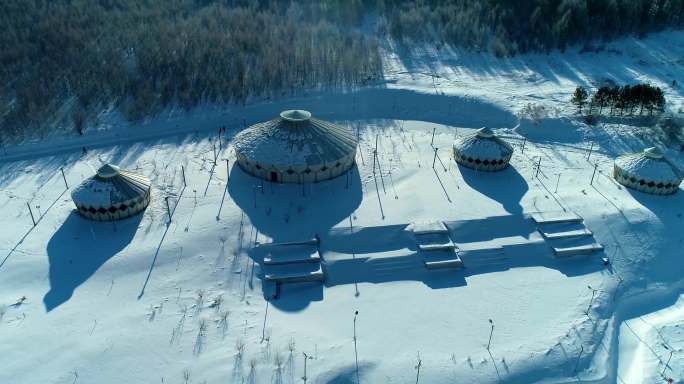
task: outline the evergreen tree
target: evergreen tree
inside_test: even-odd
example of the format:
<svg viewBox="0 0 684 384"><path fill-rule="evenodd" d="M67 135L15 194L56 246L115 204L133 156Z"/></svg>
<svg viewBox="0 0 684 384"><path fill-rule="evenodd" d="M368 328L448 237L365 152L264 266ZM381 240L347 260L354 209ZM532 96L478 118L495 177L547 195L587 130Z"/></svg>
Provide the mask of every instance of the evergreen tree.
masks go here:
<svg viewBox="0 0 684 384"><path fill-rule="evenodd" d="M578 113L582 113L582 109L584 105L585 105L588 98L588 94L587 90L583 87L581 86L577 86L574 93L573 94L571 101L578 109Z"/></svg>

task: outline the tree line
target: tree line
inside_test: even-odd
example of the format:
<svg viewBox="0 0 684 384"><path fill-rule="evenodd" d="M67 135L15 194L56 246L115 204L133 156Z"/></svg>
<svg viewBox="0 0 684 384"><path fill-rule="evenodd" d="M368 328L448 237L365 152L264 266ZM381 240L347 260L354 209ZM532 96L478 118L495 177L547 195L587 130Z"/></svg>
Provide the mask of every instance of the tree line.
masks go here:
<svg viewBox="0 0 684 384"><path fill-rule="evenodd" d="M102 109L114 107L130 119L141 119L173 104L187 109L200 103L243 103L254 97L271 98L301 90L325 88L346 88L360 86L381 77L382 67L376 39L331 19L345 17L341 1L337 7L315 2L176 0L171 1L133 0L5 0L0 3L0 101L0 123L3 135L19 137L25 132L53 125L81 131Z"/></svg>
<svg viewBox="0 0 684 384"><path fill-rule="evenodd" d="M579 113L582 113L583 107L588 106L586 111L589 115L593 115L594 113L603 114L604 110L611 116L627 114L631 116L635 114L641 115L645 112L652 116L654 112L663 112L666 101L663 91L658 87L642 83L642 84L618 86L617 85L607 86L601 86L590 96L586 88L579 86L574 91L571 101L577 108Z"/></svg>
<svg viewBox="0 0 684 384"><path fill-rule="evenodd" d="M641 35L645 33L684 25L684 0L492 0L479 1L463 0L379 0L378 4L387 31L396 38L408 41L423 41L438 42L483 51L492 51L499 56L509 56L521 53L535 51L547 52L553 49L564 49L570 45L585 43L612 38L629 34Z"/></svg>
<svg viewBox="0 0 684 384"><path fill-rule="evenodd" d="M56 126L80 131L96 118L97 112L109 108L117 109L130 119L142 119L172 105L190 108L201 103L244 103L253 98L275 98L303 89L342 88L362 86L382 77L382 64L378 40L388 38L409 43L419 41L439 46L446 44L508 56L522 52L545 51L574 44L632 33L638 34L684 24L684 0L483 0L229 0L2 0L0 6L0 135L20 137L23 133Z"/></svg>

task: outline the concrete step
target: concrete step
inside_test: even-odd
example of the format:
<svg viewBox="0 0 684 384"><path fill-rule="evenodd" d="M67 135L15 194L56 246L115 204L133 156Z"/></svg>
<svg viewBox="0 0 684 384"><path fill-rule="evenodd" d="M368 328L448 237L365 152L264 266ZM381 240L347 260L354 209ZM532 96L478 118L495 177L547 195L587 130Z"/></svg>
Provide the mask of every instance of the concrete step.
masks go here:
<svg viewBox="0 0 684 384"><path fill-rule="evenodd" d="M297 269L288 269L274 270L266 273L264 279L269 282L286 283L308 282L319 281L324 281L325 277L321 266L319 263L316 268L312 270L304 269L299 270Z"/></svg>
<svg viewBox="0 0 684 384"><path fill-rule="evenodd" d="M318 252L314 250L313 252L309 253L293 253L275 254L277 255L269 254L264 257L263 261L264 265L281 265L285 264L308 263L314 263L322 261Z"/></svg>
<svg viewBox="0 0 684 384"><path fill-rule="evenodd" d="M445 260L437 261L425 261L424 264L427 269L435 269L458 268L463 268L464 264L460 258Z"/></svg>
<svg viewBox="0 0 684 384"><path fill-rule="evenodd" d="M582 229L577 229L561 231L556 232L539 229L538 230L542 235L546 239L550 240L561 239L584 237L592 236L593 234L589 229L585 228L580 228Z"/></svg>
<svg viewBox="0 0 684 384"><path fill-rule="evenodd" d="M583 221L583 218L576 214L572 212L564 212L540 212L531 214L531 218L538 224L546 224L569 223L579 223Z"/></svg>
<svg viewBox="0 0 684 384"><path fill-rule="evenodd" d="M456 246L452 243L447 243L445 244L419 244L418 246L419 250L424 252L437 251L454 251Z"/></svg>
<svg viewBox="0 0 684 384"><path fill-rule="evenodd" d="M603 245L596 243L591 243L593 244L575 246L565 247L553 247L554 254L558 257L567 257L577 255L592 254L590 253L598 252L603 250Z"/></svg>
<svg viewBox="0 0 684 384"><path fill-rule="evenodd" d="M453 268L463 268L463 262L453 249L451 250L432 251L426 252L422 252L421 254L423 261L424 266L428 269Z"/></svg>
<svg viewBox="0 0 684 384"><path fill-rule="evenodd" d="M425 221L423 222L415 222L410 224L407 229L411 231L416 235L430 234L434 234L438 233L445 234L449 232L443 222L439 221Z"/></svg>
<svg viewBox="0 0 684 384"><path fill-rule="evenodd" d="M257 247L281 247L304 246L317 246L319 241L318 238L312 238L307 240L288 242L261 243Z"/></svg>

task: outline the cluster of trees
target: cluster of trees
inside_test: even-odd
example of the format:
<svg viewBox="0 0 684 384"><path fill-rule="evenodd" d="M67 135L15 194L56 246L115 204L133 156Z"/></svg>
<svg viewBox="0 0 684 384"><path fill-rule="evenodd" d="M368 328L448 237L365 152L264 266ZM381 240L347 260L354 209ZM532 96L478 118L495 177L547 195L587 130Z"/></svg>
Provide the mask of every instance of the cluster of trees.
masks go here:
<svg viewBox="0 0 684 384"><path fill-rule="evenodd" d="M651 116L654 111L663 112L666 101L662 90L658 87L652 86L648 84L635 84L637 85L611 86L602 86L589 98L589 93L584 87L578 86L573 94L571 102L578 107L578 112L582 114L582 109L588 104L588 114L592 115L597 112L600 116L605 110L612 116L619 112L620 115L626 114L633 115L637 113L641 116L646 110Z"/></svg>
<svg viewBox="0 0 684 384"><path fill-rule="evenodd" d="M377 39L388 34L399 40L450 44L478 50L491 50L503 56L535 50L543 51L597 38L608 38L628 33L642 33L684 23L684 0L483 0L167 0L2 0L0 6L0 123L4 133L19 134L24 130L46 125L55 116L68 118L68 125L80 131L98 109L114 106L133 119L143 118L171 104L190 107L203 102L243 102L252 97L273 97L299 89L359 86L382 76L382 66Z"/></svg>
<svg viewBox="0 0 684 384"><path fill-rule="evenodd" d="M438 41L480 50L493 50L497 55L506 56L532 51L547 51L558 48L563 49L569 45L628 34L639 34L684 24L684 0L495 0L476 1L466 0L379 0L379 4L391 35L407 40Z"/></svg>
<svg viewBox="0 0 684 384"><path fill-rule="evenodd" d="M0 123L5 135L17 135L44 125L55 116L65 116L64 125L80 130L97 111L110 106L118 108L132 119L143 118L171 104L190 107L203 102L243 102L252 97L272 97L296 90L335 87L346 88L361 85L381 76L382 67L376 39L353 28L346 28L343 20L354 20L357 16L346 11L342 1L307 2L179 0L167 1L111 0L5 0L0 3L0 47Z"/></svg>

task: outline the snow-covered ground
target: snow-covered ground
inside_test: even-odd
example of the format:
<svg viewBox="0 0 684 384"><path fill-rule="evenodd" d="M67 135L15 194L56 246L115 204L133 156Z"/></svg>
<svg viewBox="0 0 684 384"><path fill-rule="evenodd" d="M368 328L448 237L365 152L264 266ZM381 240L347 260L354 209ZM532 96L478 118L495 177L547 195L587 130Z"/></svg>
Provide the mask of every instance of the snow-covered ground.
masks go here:
<svg viewBox="0 0 684 384"><path fill-rule="evenodd" d="M451 52L406 55L390 51L386 58L388 86L343 94L316 94L240 107L208 107L189 112L172 111L142 124L124 124L114 115L102 117L102 124L82 138L65 137L8 148L0 167L0 211L4 220L0 242L0 383L144 382L195 383L234 383L303 382L305 352L308 383L346 383L358 380L369 383L425 382L591 382L648 383L683 379L682 295L684 286L681 256L684 195L651 196L623 189L610 178L613 157L654 143L642 128L618 120L590 127L575 119L566 101L576 84L591 84L609 76L620 82L649 80L665 87L670 107L676 112L682 101L680 88L666 88L672 79L682 79L682 32L668 32L640 40L629 39L611 44L606 52L582 55L574 53L529 56L503 61L484 56ZM227 141L244 126L292 108L310 109L316 116L358 129L362 139L356 168L349 176L305 187L264 183L251 178L234 166L234 154ZM92 223L76 215L59 168L72 188L105 161L146 174L153 180L153 202L143 215L115 223ZM307 239L317 233L328 276L325 284L285 286L279 299L266 301L262 294L261 267L252 260L254 243ZM435 219L458 222L457 246L471 250L500 248L507 259L504 263L484 263L462 270L426 270L402 227L411 222ZM553 258L549 247L538 246L528 212L577 212L605 252L566 259ZM516 146L510 168L498 174L480 173L456 166L449 151L454 138L486 124ZM537 125L515 117L522 105L540 100L556 113ZM227 125L216 167L212 162L216 128ZM684 166L684 158L677 150L663 148L673 162ZM377 136L380 171L373 172L372 154ZM168 195L173 216L169 224L164 200ZM37 218L33 227L26 203Z"/></svg>

